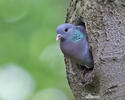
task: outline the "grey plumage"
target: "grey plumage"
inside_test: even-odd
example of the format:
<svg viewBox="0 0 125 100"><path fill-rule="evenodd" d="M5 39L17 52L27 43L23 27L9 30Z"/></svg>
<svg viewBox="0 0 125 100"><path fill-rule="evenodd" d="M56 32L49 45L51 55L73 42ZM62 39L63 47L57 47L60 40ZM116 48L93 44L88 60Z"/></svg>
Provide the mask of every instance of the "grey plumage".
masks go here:
<svg viewBox="0 0 125 100"><path fill-rule="evenodd" d="M85 68L89 70L93 69L94 66L93 59L92 55L89 49L89 45L85 29L83 26L77 26L72 24L66 23L67 24L63 24L59 26L58 26L56 30L58 35L57 36L57 40L61 39L60 40L60 46L62 53L63 51L64 56L69 57L70 57L71 60L75 62L75 63L85 67L87 67Z"/></svg>

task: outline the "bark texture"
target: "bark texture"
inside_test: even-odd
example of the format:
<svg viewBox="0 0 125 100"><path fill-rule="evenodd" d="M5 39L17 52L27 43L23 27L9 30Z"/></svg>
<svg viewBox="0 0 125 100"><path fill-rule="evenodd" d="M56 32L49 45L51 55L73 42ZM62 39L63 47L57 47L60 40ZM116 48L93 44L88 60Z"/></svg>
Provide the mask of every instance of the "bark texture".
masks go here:
<svg viewBox="0 0 125 100"><path fill-rule="evenodd" d="M81 70L75 63L70 61L70 58L65 58L65 60L67 71L67 75L68 81L74 95L75 99L76 100L125 100L125 0L71 0L69 8L68 7L66 22L67 22L78 25L80 24L85 25L92 53L93 53L94 61L94 69L92 72L88 72L84 77L82 77ZM89 99L89 95L93 95L90 97ZM94 96L96 97L91 97Z"/></svg>

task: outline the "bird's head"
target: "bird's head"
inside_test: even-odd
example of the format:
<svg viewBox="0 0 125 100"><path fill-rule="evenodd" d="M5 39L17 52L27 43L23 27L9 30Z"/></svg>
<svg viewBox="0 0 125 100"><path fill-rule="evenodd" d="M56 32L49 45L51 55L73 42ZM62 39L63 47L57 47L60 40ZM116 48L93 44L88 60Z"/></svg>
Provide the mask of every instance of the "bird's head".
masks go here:
<svg viewBox="0 0 125 100"><path fill-rule="evenodd" d="M65 24L59 25L56 30L57 34L56 41L61 40L66 40L68 36L69 37L73 31L75 26L72 24L67 23Z"/></svg>

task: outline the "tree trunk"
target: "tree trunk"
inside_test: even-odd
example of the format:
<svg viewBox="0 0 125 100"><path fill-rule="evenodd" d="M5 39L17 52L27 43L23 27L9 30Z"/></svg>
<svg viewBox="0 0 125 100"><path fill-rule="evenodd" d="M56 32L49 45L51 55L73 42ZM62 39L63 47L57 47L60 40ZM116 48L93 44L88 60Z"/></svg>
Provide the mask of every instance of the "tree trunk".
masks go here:
<svg viewBox="0 0 125 100"><path fill-rule="evenodd" d="M92 53L93 53L94 61L94 69L92 72L88 72L84 77L82 77L81 70L74 62L71 62L69 58L65 58L65 60L67 71L67 78L75 98L75 100L125 100L125 0L71 0L69 8L68 7L66 22L67 22L78 25L81 24L85 26L86 28L87 33Z"/></svg>

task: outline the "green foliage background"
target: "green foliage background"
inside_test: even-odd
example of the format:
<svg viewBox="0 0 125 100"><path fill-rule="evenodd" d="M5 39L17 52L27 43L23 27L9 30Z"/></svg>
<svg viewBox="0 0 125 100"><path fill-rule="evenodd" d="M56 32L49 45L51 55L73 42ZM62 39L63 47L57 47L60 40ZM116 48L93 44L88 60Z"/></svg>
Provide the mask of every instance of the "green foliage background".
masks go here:
<svg viewBox="0 0 125 100"><path fill-rule="evenodd" d="M5 65L3 64L13 63L18 65L25 69L30 73L34 80L36 85L35 91L31 97L29 99L33 100L32 99L32 98L38 91L49 88L56 88L61 90L67 95L69 100L72 100L72 96L66 79L65 68L63 58L63 56L59 50L59 43L56 43L55 39L56 37L56 27L60 24L64 23L65 18L66 14L66 10L68 2L67 0L0 0L0 66Z"/></svg>

